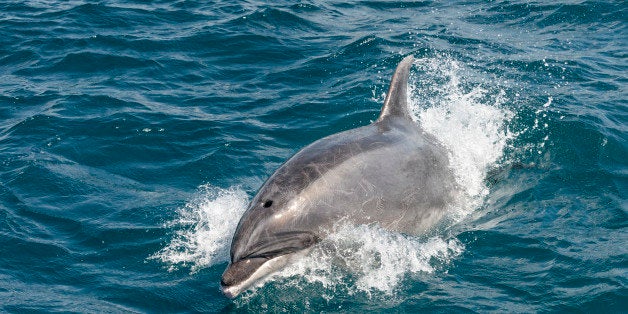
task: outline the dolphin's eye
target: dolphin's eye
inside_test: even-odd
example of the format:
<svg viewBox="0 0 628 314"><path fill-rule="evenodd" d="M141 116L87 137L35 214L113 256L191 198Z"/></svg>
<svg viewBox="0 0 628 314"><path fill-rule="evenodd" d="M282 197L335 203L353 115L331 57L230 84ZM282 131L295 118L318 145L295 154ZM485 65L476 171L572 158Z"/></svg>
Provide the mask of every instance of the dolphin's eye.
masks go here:
<svg viewBox="0 0 628 314"><path fill-rule="evenodd" d="M264 208L268 208L268 207L272 206L273 202L272 200L268 200L264 202L263 205Z"/></svg>

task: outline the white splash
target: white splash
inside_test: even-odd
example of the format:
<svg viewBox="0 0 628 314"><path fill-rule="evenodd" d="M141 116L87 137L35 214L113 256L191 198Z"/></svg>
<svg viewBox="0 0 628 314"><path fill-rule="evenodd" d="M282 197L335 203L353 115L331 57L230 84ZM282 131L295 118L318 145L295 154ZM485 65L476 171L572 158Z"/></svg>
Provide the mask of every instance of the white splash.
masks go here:
<svg viewBox="0 0 628 314"><path fill-rule="evenodd" d="M481 85L469 86L460 82L467 70L456 61L446 57L415 59L415 64L422 76L414 74L411 78L411 105L416 118L425 131L436 137L449 150L450 165L454 171L458 184L465 189L467 199L463 202L464 206L458 209L458 220L481 205L484 198L488 193L488 189L484 181L487 171L502 158L504 149L513 135L507 129L506 124L514 114L502 106L506 102L504 90L490 91Z"/></svg>
<svg viewBox="0 0 628 314"><path fill-rule="evenodd" d="M339 227L332 235L327 238L306 257L284 269L276 276L287 278L297 278L301 276L310 283L319 283L331 290L336 290L333 286L346 286L345 276L337 274L343 272L352 274L355 282L349 289L351 293L362 292L368 294L372 292L381 292L391 295L406 276L422 272L429 273L434 272L438 264L445 264L463 251L463 245L456 239L445 239L434 237L424 240L388 231L376 225L351 226L345 225Z"/></svg>
<svg viewBox="0 0 628 314"><path fill-rule="evenodd" d="M219 263L228 262L230 243L240 218L245 210L248 202L248 197L244 191L238 188L221 189L210 185L205 185L200 187L197 198L191 201L178 211L179 217L174 221L168 224L168 227L177 229L174 236L168 245L152 257L170 265L172 271L178 265L190 266L193 271Z"/></svg>

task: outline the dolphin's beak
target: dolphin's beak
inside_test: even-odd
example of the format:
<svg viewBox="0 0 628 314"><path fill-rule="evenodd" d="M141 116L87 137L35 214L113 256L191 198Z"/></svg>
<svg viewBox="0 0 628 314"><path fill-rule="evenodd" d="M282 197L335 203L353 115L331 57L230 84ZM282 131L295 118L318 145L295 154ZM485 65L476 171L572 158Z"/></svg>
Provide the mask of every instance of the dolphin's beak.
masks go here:
<svg viewBox="0 0 628 314"><path fill-rule="evenodd" d="M272 258L255 257L251 258L247 258L236 262L232 262L227 268L223 274L221 281L221 290L226 297L230 298L234 298L254 284L259 280L281 269L288 263L290 259L305 253L310 250L303 250L297 254L291 253L282 255Z"/></svg>
<svg viewBox="0 0 628 314"><path fill-rule="evenodd" d="M255 276L260 268L268 259L264 258L247 258L230 264L225 271L222 276L220 285L222 293L229 298L234 298L249 286L259 275Z"/></svg>
<svg viewBox="0 0 628 314"><path fill-rule="evenodd" d="M234 290L227 286L223 286L221 281L221 285L220 289L223 294L224 295L228 298L231 299L235 298L238 295Z"/></svg>

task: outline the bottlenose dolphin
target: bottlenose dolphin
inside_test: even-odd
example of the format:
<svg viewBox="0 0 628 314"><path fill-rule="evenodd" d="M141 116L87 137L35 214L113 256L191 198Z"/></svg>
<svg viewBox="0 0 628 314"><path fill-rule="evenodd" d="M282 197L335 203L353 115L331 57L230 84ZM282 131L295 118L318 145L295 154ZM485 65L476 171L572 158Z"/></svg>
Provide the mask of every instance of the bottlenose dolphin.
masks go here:
<svg viewBox="0 0 628 314"><path fill-rule="evenodd" d="M449 166L447 151L432 135L426 134L412 118L408 108L407 83L413 57L408 55L399 64L394 74L381 112L377 120L369 125L331 135L316 141L299 151L278 169L261 187L240 220L232 240L229 265L222 276L221 289L226 296L233 298L261 278L282 268L295 256L305 252L331 232L338 223L365 224L377 224L388 230L414 235L422 233L438 222L459 189Z"/></svg>

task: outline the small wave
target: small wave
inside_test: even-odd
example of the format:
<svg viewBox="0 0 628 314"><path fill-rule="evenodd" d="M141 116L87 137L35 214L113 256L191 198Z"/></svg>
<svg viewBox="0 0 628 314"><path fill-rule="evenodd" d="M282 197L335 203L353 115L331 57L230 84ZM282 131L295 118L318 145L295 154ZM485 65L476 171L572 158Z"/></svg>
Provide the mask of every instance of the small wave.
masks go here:
<svg viewBox="0 0 628 314"><path fill-rule="evenodd" d="M154 67L159 68L159 64L154 61L128 56L123 56L91 52L81 52L79 53L70 53L65 56L59 61L54 64L47 70L52 71L75 72L99 72L103 71L107 72L115 69L119 70L133 68Z"/></svg>
<svg viewBox="0 0 628 314"><path fill-rule="evenodd" d="M243 16L231 21L231 23L241 24L242 23L258 30L270 30L282 32L282 30L289 31L292 35L296 31L302 31L310 34L313 32L319 32L323 30L317 23L309 20L304 16L299 16L288 11L275 8L263 8Z"/></svg>

